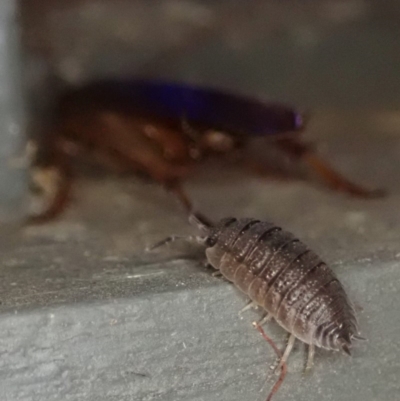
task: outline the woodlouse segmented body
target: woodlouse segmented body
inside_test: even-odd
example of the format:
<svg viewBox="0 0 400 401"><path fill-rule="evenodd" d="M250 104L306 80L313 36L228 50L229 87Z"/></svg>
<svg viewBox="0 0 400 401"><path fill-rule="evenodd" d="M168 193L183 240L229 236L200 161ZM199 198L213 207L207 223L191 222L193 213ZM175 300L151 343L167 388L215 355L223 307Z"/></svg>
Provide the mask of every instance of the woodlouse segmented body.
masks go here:
<svg viewBox="0 0 400 401"><path fill-rule="evenodd" d="M291 334L288 344L278 367L285 363L290 353L296 338L309 345L309 354L306 370L312 366L315 346L336 351L341 350L349 354L353 339L364 339L359 334L354 309L341 284L330 268L311 250L292 234L271 223L248 218L243 219L227 218L214 225L198 214L192 214L189 219L203 232L204 236L188 237L170 237L157 244L153 248L178 239L193 240L206 246L205 252L208 262L228 280L234 283L239 289L250 297L253 305L261 306L268 314L267 318L273 318L286 330Z"/></svg>
<svg viewBox="0 0 400 401"><path fill-rule="evenodd" d="M239 219L232 218L223 220L214 227L208 229L206 256L210 264L221 272L224 277L232 282L254 302L263 308L286 330L305 343L331 350L343 350L348 353L353 338L357 337L358 329L353 308L342 286L330 268L312 251L293 235L270 223L251 219Z"/></svg>

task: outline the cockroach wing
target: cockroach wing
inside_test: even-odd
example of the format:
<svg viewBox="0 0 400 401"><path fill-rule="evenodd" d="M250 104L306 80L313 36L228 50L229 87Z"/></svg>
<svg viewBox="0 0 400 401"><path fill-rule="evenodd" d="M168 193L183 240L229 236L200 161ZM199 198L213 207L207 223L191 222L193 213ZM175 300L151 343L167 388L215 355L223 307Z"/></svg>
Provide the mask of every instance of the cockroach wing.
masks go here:
<svg viewBox="0 0 400 401"><path fill-rule="evenodd" d="M264 102L253 98L237 95L213 89L169 82L153 81L146 81L123 79L112 81L105 81L100 84L108 91L123 97L140 112L176 121L186 121L202 128L219 130L237 134L256 136L272 135L292 131L297 131L303 127L303 120L301 115L290 107L281 104Z"/></svg>

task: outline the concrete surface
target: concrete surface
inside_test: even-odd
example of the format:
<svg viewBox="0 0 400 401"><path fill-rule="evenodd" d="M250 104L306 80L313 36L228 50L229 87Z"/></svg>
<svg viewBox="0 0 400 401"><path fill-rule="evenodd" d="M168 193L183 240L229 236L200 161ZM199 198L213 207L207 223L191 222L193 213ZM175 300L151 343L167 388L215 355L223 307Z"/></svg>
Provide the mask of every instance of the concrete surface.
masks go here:
<svg viewBox="0 0 400 401"><path fill-rule="evenodd" d="M264 400L273 383L269 367L275 362L275 354L250 323L259 315L252 310L239 318L237 314L246 301L230 284L212 276L202 267L200 250L178 245L148 255L143 253L144 247L172 233L181 234L192 232L176 202L159 188L136 179L108 179L81 178L76 188L74 205L61 220L46 226L1 232L1 293L0 385L3 401L28 400ZM356 345L352 357L317 351L315 369L310 377L303 378L304 350L299 343L290 360L289 373L275 400L373 400L398 401L400 392L399 292L400 282L399 151L400 125L394 123L381 125L382 114L362 115L316 114L306 138L318 140L320 151L350 176L362 182L386 187L390 194L386 199L371 201L353 200L306 182L280 183L264 182L231 168L203 168L187 184L190 193L204 212L215 218L231 215L270 219L292 231L321 254L337 273L357 306L362 333L370 341ZM272 322L265 327L267 331L282 348L287 336Z"/></svg>

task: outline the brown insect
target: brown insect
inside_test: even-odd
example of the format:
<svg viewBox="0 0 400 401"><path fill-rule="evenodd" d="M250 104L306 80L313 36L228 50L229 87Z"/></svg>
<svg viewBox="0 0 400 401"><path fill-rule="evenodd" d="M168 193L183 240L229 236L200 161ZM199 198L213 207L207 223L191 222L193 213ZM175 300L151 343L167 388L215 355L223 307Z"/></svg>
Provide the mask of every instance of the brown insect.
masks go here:
<svg viewBox="0 0 400 401"><path fill-rule="evenodd" d="M250 298L252 306L259 306L267 312L265 321L272 318L291 335L278 367L281 368L289 356L296 338L309 345L309 351L306 369L310 369L313 363L315 346L336 351L340 350L350 355L353 340L361 339L353 307L339 281L330 268L312 251L292 234L270 223L249 218L243 219L227 218L214 225L199 215L191 215L190 221L202 231L203 236L187 237L170 237L155 245L152 249L178 239L184 239L198 242L206 247L205 253L208 263Z"/></svg>
<svg viewBox="0 0 400 401"><path fill-rule="evenodd" d="M243 150L251 138L255 136L253 123L262 128L260 136L272 136L274 143L289 156L304 163L314 171L332 188L352 195L366 198L381 195L380 191L371 191L351 182L332 169L307 146L298 137L304 123L301 115L287 106L266 104L252 100L209 90L184 87L171 87L182 95L179 106L193 103L193 97L197 100L207 99L207 112L196 119L190 109L187 116L162 96L166 87L128 81L112 82L100 82L69 90L61 96L55 108L51 126L41 139L38 153L33 163L32 174L33 182L47 194L49 206L41 213L31 216L30 222L38 223L50 220L58 216L68 204L74 177L75 160L79 157L90 157L102 165L119 172L144 174L176 195L187 211L192 210L191 201L180 185L194 170L197 165L212 155L229 156L235 154L238 163L262 176L271 177L271 172L261 165L243 156ZM279 135L291 131L297 134L290 137ZM210 110L215 113L209 118Z"/></svg>

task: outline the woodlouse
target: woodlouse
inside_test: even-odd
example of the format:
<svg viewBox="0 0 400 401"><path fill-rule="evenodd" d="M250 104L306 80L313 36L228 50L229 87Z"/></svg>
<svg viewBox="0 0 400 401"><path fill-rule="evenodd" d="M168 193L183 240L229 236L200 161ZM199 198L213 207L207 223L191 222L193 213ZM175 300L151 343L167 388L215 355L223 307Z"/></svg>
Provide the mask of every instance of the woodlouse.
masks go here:
<svg viewBox="0 0 400 401"><path fill-rule="evenodd" d="M288 344L282 357L278 369L287 359L297 338L310 346L306 370L312 366L315 346L336 351L341 350L349 354L353 339L363 339L359 334L358 325L353 307L341 284L331 269L311 250L292 234L271 223L250 218L226 218L214 225L199 215L192 214L189 220L203 232L202 236L183 237L171 236L155 245L152 249L178 239L185 239L205 245L207 261L225 277L250 298L254 306L261 306L267 313L267 320L274 318L280 326L290 333Z"/></svg>

